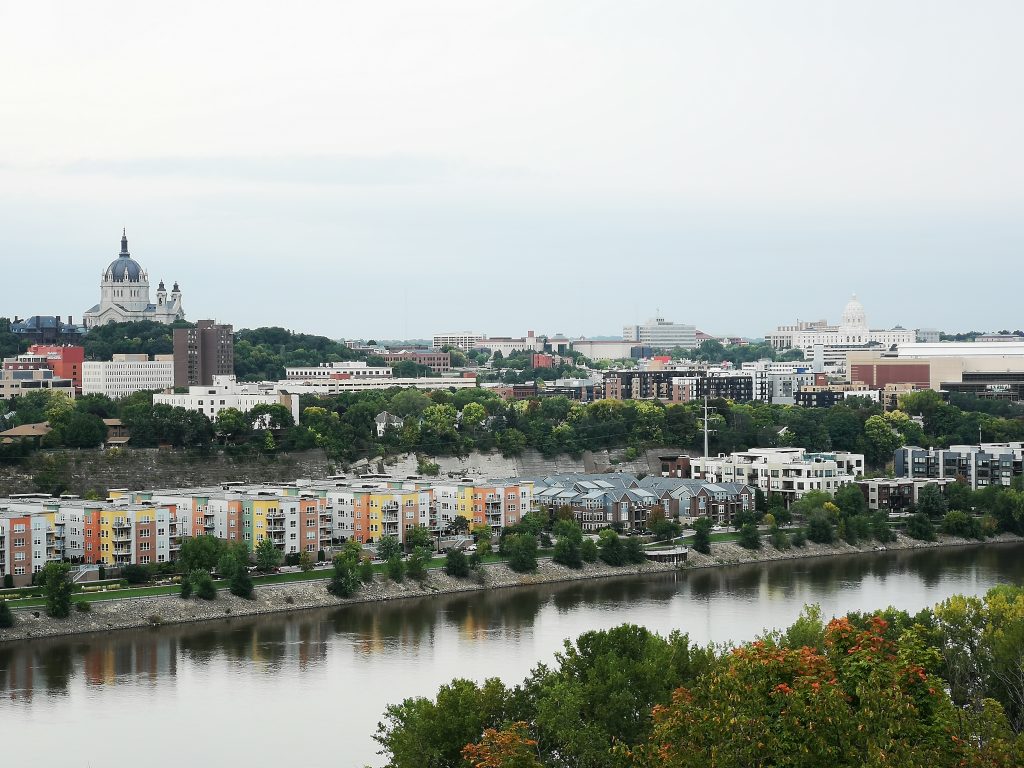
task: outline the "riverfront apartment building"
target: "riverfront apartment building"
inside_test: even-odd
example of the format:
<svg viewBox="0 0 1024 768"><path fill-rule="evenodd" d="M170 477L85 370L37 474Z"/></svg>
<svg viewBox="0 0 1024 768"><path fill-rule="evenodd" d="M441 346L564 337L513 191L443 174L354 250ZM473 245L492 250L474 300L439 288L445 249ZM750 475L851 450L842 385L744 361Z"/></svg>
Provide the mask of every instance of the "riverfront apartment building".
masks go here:
<svg viewBox="0 0 1024 768"><path fill-rule="evenodd" d="M156 355L151 361L146 354L114 354L111 361L101 362L88 361L83 363L82 374L82 390L84 394L101 394L114 399L125 397L139 391L154 391L168 389L174 386L174 355Z"/></svg>
<svg viewBox="0 0 1024 768"><path fill-rule="evenodd" d="M981 443L977 445L952 445L947 449L923 448L916 446L906 446L896 450L894 454L894 474L898 478L937 480L941 479L958 480L976 490L991 485L1010 486L1014 477L1024 474L1024 442L1005 442L1001 443Z"/></svg>
<svg viewBox="0 0 1024 768"><path fill-rule="evenodd" d="M854 481L865 471L864 455L840 451L829 453L810 453L801 448L760 448L714 457L694 457L691 462L694 477L720 483L733 482L758 487L766 494L779 493L787 506L803 497L808 491L822 491L832 494L842 486Z"/></svg>
<svg viewBox="0 0 1024 768"><path fill-rule="evenodd" d="M269 538L283 554L328 552L350 538L371 545L387 534L404 542L411 527L424 527L435 533L451 528L459 516L470 524L489 525L497 535L505 525L515 525L534 505L532 481L463 481L443 483L414 479L410 480L335 478L321 481L299 481L289 484L232 484L192 489L111 490L106 500L95 501L69 496L57 498L34 493L0 501L0 577L10 574L18 587L30 582L32 574L52 560L111 565L165 563L177 559L183 538L208 535L230 542L244 542L250 551Z"/></svg>

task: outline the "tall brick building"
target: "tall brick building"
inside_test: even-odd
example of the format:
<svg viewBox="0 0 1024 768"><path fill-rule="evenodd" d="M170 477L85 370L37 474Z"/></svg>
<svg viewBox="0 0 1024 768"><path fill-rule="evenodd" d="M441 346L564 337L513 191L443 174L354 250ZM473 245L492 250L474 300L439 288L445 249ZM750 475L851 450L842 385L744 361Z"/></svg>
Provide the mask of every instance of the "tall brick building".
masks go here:
<svg viewBox="0 0 1024 768"><path fill-rule="evenodd" d="M174 376L174 387L212 385L213 376L233 375L233 327L229 324L218 324L211 320L199 320L194 328L174 329L173 336Z"/></svg>

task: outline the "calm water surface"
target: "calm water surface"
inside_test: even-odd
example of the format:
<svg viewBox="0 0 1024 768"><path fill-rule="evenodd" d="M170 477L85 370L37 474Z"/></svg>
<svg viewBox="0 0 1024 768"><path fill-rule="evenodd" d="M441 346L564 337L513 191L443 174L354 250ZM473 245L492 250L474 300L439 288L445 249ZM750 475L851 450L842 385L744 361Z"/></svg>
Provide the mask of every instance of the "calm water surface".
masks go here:
<svg viewBox="0 0 1024 768"><path fill-rule="evenodd" d="M381 765L371 736L385 705L411 695L429 695L454 676L520 681L538 660L550 660L564 638L629 621L663 633L679 628L697 642L749 639L765 628L788 626L805 603L820 602L827 615L891 606L917 610L956 593L981 594L997 583L1024 583L1024 544L876 554L754 565L645 577L634 577L350 607L209 624L0 646L0 737L4 765L180 768L184 765L280 766L295 763L347 766Z"/></svg>

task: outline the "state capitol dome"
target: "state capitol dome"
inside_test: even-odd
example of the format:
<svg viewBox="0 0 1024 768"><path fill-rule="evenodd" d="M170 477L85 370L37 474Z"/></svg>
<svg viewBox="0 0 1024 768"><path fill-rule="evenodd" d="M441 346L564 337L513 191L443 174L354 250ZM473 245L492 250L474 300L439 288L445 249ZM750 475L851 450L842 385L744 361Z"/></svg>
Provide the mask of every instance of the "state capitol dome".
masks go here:
<svg viewBox="0 0 1024 768"><path fill-rule="evenodd" d="M121 240L121 250L118 257L106 268L103 277L103 281L114 282L131 282L138 283L146 278L144 270L129 254L126 233L124 231Z"/></svg>
<svg viewBox="0 0 1024 768"><path fill-rule="evenodd" d="M865 312L863 305L858 300L855 293L846 305L842 315L841 324L841 328L862 329L867 328Z"/></svg>

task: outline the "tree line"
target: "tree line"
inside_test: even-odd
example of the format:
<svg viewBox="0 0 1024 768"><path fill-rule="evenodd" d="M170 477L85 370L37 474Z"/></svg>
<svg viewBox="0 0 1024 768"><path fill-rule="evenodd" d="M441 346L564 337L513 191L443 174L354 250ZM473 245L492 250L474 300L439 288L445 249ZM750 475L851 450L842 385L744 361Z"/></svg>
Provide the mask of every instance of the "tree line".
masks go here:
<svg viewBox="0 0 1024 768"><path fill-rule="evenodd" d="M825 622L818 606L808 606L793 625L739 645L699 646L677 631L665 637L629 624L568 639L552 664L539 663L521 683L509 686L494 677L481 683L455 678L432 697L412 697L388 707L375 735L389 768L681 768L770 766L898 766L930 768L1021 765L1024 760L1024 666L1024 588L1001 585L982 598L957 596L915 614L891 608L870 613L852 613Z"/></svg>

